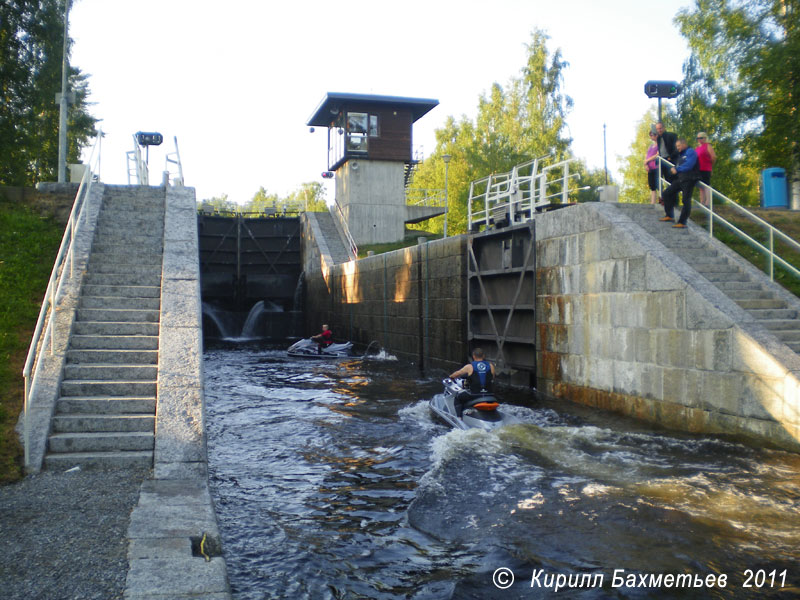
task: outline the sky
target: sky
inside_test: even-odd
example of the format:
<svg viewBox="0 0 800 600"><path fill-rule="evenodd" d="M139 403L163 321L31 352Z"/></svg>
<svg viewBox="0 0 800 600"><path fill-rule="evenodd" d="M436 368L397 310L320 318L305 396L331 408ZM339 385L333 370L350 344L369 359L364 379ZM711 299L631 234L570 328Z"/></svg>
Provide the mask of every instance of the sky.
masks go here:
<svg viewBox="0 0 800 600"><path fill-rule="evenodd" d="M413 148L424 157L435 151L435 132L449 116L475 118L479 99L495 82L504 85L521 74L532 32L538 28L549 34L548 50L560 49L569 66L564 73L563 91L575 101L567 122L574 155L593 168L603 168L605 157L611 177L617 177L619 158L628 155L637 122L657 103L644 95L644 83L649 80L681 80L688 47L672 21L678 10L691 4L690 0L559 0L440 1L430 0L324 2L312 0L279 3L262 0L74 0L69 20L72 64L89 76L91 112L103 128L101 179L109 184L128 184L127 152L134 149L133 134L139 131L162 133L165 143L149 150L150 182L160 183L167 153L174 153L176 137L186 185L196 188L198 200L224 195L242 205L261 189L284 196L310 181L325 183L329 203L333 198L333 186L320 175L327 167L327 137L323 128L310 132L306 123L328 91L438 99L439 105L413 125Z"/></svg>

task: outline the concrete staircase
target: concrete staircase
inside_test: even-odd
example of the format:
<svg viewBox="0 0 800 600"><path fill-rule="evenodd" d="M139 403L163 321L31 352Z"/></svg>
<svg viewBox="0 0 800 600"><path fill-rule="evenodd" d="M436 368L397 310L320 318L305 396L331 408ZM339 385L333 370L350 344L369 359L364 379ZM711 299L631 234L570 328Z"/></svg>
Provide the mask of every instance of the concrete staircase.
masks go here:
<svg viewBox="0 0 800 600"><path fill-rule="evenodd" d="M712 241L705 232L701 233L692 226L688 229L673 229L672 223L658 221L664 214L663 208L649 205L617 204L619 208L630 218L677 255L747 312L763 327L795 352L800 354L800 323L797 310L790 305L765 277L753 273L741 264L746 260L733 258L718 248L719 242Z"/></svg>
<svg viewBox="0 0 800 600"><path fill-rule="evenodd" d="M334 220L334 216L329 212L318 212L314 214L331 256L335 264L347 263L350 259L347 249L344 243Z"/></svg>
<svg viewBox="0 0 800 600"><path fill-rule="evenodd" d="M107 186L103 200L66 357L60 392L51 426L45 463L48 468L69 468L76 465L152 465L153 459L158 360L161 280L164 228L165 193L163 188L122 187Z"/></svg>

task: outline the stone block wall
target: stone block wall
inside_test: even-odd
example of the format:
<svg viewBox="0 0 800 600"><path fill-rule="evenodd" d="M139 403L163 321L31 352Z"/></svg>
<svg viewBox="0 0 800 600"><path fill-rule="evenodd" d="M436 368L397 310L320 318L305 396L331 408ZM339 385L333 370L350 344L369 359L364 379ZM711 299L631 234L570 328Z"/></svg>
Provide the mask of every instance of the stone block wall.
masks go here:
<svg viewBox="0 0 800 600"><path fill-rule="evenodd" d="M465 361L467 353L466 330L466 236L461 236L424 243L416 246L324 268L320 271L306 272L306 325L308 334L317 333L322 323L330 324L336 339L348 339L360 345L376 341L388 352L404 360L430 368L448 369Z"/></svg>
<svg viewBox="0 0 800 600"><path fill-rule="evenodd" d="M614 411L683 431L734 434L786 449L800 450L800 358L759 329L741 308L617 210L614 206L591 202L537 217L537 309L539 361L538 388L550 394L606 410Z"/></svg>

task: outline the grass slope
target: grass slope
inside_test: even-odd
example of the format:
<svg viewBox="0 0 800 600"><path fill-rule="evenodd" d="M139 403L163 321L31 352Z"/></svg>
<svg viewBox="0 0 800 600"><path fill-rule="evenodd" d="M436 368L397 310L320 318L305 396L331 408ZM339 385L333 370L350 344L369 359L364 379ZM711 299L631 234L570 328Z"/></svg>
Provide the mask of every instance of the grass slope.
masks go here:
<svg viewBox="0 0 800 600"><path fill-rule="evenodd" d="M42 217L25 207L10 203L0 198L0 482L14 481L22 477L22 449L14 429L23 406L24 390L22 370L47 284L63 232L62 228L52 219Z"/></svg>

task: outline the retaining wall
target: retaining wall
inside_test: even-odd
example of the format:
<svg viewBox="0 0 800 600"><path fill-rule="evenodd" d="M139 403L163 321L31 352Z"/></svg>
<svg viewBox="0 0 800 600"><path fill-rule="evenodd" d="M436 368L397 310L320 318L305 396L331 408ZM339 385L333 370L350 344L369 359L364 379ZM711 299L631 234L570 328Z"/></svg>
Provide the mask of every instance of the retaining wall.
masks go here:
<svg viewBox="0 0 800 600"><path fill-rule="evenodd" d="M306 261L306 330L309 335L318 331L322 323L329 323L336 339L349 339L364 346L375 340L391 354L425 368L430 367L449 369L456 364L463 364L467 357L466 326L466 236L422 243L417 246L332 266L318 250L308 252L312 259ZM313 232L307 232L306 239L313 238Z"/></svg>
<svg viewBox="0 0 800 600"><path fill-rule="evenodd" d="M734 434L788 449L800 450L800 358L753 322L731 299L646 233L612 204L588 203L537 217L537 314L539 345L539 388L548 393L602 409L616 411L681 431Z"/></svg>

